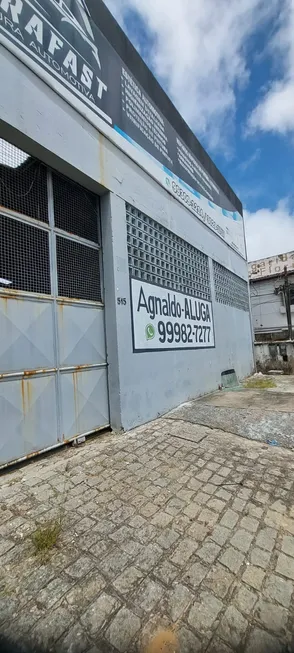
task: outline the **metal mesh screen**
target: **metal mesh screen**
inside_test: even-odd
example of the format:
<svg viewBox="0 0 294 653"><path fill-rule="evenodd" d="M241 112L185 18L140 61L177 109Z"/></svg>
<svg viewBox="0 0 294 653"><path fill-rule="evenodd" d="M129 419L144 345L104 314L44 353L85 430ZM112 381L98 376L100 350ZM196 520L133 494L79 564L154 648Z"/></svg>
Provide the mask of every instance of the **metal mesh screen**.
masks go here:
<svg viewBox="0 0 294 653"><path fill-rule="evenodd" d="M213 260L213 270L214 276L215 294L217 302L237 308L245 311L249 311L249 307L248 284L242 279L218 263Z"/></svg>
<svg viewBox="0 0 294 653"><path fill-rule="evenodd" d="M99 251L80 243L58 236L56 237L57 256L58 290L58 296L95 301L101 301L100 265L99 262Z"/></svg>
<svg viewBox="0 0 294 653"><path fill-rule="evenodd" d="M0 214L0 287L5 287L30 292L46 294L51 294L50 277L49 236L47 232L30 225Z"/></svg>
<svg viewBox="0 0 294 653"><path fill-rule="evenodd" d="M210 278L209 274L208 257L197 249L154 220L129 205L126 205L128 256L129 268L131 276L178 291L207 300L211 300Z"/></svg>
<svg viewBox="0 0 294 653"><path fill-rule="evenodd" d="M53 173L53 184L54 212L55 226L63 230L96 243L98 243L98 213L96 196L75 183L58 174Z"/></svg>
<svg viewBox="0 0 294 653"><path fill-rule="evenodd" d="M0 138L0 205L14 211L48 223L47 175L46 167L13 145Z"/></svg>

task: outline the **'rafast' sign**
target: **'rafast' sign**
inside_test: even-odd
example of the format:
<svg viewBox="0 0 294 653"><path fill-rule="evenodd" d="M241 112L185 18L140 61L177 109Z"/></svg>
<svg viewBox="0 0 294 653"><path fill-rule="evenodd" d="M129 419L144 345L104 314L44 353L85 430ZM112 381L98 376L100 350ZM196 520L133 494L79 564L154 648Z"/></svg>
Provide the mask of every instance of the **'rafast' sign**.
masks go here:
<svg viewBox="0 0 294 653"><path fill-rule="evenodd" d="M245 257L245 248L242 216L235 209L234 205L178 134L173 126L148 95L147 91L138 81L92 19L89 12L97 8L97 0L0 0L0 42L85 118L142 168L193 215L242 256ZM103 179L103 183L109 186L112 181Z"/></svg>
<svg viewBox="0 0 294 653"><path fill-rule="evenodd" d="M98 47L93 33L86 6L82 1L76 0L68 4L62 0L48 0L42 5L36 0L0 0L0 28L15 46L21 49L24 54L37 62L43 68L85 101L89 101L95 111L111 124L112 120L101 108L100 104L104 94L107 93L107 85L104 81Z"/></svg>

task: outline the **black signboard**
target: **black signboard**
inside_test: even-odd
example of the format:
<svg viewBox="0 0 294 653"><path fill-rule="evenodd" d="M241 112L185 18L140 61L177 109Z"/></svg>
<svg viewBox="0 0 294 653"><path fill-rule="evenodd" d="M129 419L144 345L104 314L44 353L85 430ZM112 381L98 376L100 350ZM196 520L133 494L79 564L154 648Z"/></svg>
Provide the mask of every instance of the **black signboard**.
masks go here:
<svg viewBox="0 0 294 653"><path fill-rule="evenodd" d="M161 111L101 31L91 16L91 3L96 17L97 11L94 0L41 0L0 0L0 41L95 125L150 173L170 192L210 228L244 257L244 239L240 205L232 202L232 195L228 197L201 163L195 154Z"/></svg>

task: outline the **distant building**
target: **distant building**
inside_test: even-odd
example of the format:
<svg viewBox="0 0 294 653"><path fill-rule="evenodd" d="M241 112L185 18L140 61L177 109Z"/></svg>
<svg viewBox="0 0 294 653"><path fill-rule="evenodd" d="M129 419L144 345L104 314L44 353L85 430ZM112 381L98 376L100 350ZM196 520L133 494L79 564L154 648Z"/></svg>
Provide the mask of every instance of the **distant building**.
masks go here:
<svg viewBox="0 0 294 653"><path fill-rule="evenodd" d="M249 272L252 319L255 337L255 341L260 342L292 339L291 328L291 322L294 322L294 251L287 253L251 262L248 263ZM289 309L286 308L288 303Z"/></svg>

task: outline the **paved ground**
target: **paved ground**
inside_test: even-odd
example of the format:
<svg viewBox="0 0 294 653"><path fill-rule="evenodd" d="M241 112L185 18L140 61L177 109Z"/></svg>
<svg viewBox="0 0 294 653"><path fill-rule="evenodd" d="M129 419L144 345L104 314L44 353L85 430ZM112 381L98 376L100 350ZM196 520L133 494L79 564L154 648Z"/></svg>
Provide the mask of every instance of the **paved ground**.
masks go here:
<svg viewBox="0 0 294 653"><path fill-rule="evenodd" d="M204 403L207 405L240 409L255 408L260 410L264 410L283 412L294 412L294 376L275 376L271 379L276 383L276 387L264 389L249 389L239 386L237 390L232 390L218 391L200 398L196 403Z"/></svg>
<svg viewBox="0 0 294 653"><path fill-rule="evenodd" d="M181 653L245 651L249 653L278 653L285 644L292 651L294 616L294 453L179 420L172 415L124 435L109 435L90 440L78 449L66 449L0 477L0 632L20 641L38 644L59 652L89 653L142 651L151 635L171 625L176 629ZM56 517L62 519L62 530L58 543L45 562L34 554L31 535L37 527Z"/></svg>
<svg viewBox="0 0 294 653"><path fill-rule="evenodd" d="M232 390L224 390L207 395L196 401L188 402L179 407L173 414L176 419L180 418L198 424L202 424L209 427L221 429L240 436L264 442L268 440L276 440L280 446L294 449L294 376L276 376L272 377L277 387L266 389L246 389L240 386Z"/></svg>

